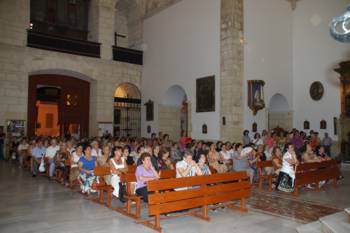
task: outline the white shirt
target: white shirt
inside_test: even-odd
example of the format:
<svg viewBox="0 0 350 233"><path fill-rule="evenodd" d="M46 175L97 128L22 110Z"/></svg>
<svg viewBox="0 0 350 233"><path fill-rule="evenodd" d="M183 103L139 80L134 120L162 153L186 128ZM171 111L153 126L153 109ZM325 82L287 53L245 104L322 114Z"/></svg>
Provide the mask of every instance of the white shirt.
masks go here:
<svg viewBox="0 0 350 233"><path fill-rule="evenodd" d="M93 156L97 157L102 156L102 150L100 149L99 148L97 152L96 149L92 148L91 151L91 156Z"/></svg>
<svg viewBox="0 0 350 233"><path fill-rule="evenodd" d="M48 159L53 159L60 147L59 146L59 145L54 146L56 147L50 146L48 147L46 151L46 157L50 158Z"/></svg>
<svg viewBox="0 0 350 233"><path fill-rule="evenodd" d="M232 158L232 153L229 151L222 151L220 152L224 159L225 160L233 159Z"/></svg>
<svg viewBox="0 0 350 233"><path fill-rule="evenodd" d="M176 178L179 178L184 177L180 174L179 169L183 170L186 169L187 169L188 165L189 166L186 161L183 160L176 163ZM190 172L188 173L187 177L194 176L195 176L196 172L195 167L192 167Z"/></svg>
<svg viewBox="0 0 350 233"><path fill-rule="evenodd" d="M76 167L78 167L78 163L80 158L79 154L78 156L77 153L74 151L72 155L72 159L73 159L72 163L71 168ZM83 156L83 154L80 155Z"/></svg>
<svg viewBox="0 0 350 233"><path fill-rule="evenodd" d="M293 165L292 166L289 162L288 163L286 159L291 159L293 158L291 154L288 151L284 154L282 162L282 167L280 171L285 173L287 174L294 179L295 179L295 173Z"/></svg>

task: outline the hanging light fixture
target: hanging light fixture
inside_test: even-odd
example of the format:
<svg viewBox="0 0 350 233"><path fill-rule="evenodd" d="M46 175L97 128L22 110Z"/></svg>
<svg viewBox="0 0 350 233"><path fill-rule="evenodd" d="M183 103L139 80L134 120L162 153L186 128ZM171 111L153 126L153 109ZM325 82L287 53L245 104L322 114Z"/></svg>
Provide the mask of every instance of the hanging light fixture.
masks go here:
<svg viewBox="0 0 350 233"><path fill-rule="evenodd" d="M332 37L336 40L340 42L350 42L350 5L348 5L345 13L339 16L333 18L330 24L330 33Z"/></svg>

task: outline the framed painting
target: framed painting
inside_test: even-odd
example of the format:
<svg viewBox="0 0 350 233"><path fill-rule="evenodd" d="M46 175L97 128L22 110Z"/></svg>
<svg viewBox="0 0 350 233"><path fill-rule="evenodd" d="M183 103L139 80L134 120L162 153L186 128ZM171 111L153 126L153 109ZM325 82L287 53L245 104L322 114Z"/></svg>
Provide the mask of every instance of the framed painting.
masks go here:
<svg viewBox="0 0 350 233"><path fill-rule="evenodd" d="M214 112L215 110L215 76L207 76L209 77L198 78L196 81L196 112Z"/></svg>

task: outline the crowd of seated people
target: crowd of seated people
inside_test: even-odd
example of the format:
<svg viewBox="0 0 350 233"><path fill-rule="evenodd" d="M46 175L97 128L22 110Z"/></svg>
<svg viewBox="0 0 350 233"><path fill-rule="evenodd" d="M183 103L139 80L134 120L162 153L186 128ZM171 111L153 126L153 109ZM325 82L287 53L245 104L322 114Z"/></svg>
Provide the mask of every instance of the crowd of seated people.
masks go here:
<svg viewBox="0 0 350 233"><path fill-rule="evenodd" d="M271 174L276 177L276 189L287 192L292 192L295 175L295 167L300 163L318 162L331 159L330 148L333 142L326 132L324 139L320 140L317 132L312 132L308 135L304 132L294 129L290 132L265 130L261 133L255 133L251 139L248 130L243 131L242 142L213 142L198 140L194 140L190 138L176 142L170 140L168 135L158 135L152 134L152 138L130 138L98 137L77 141L73 138L49 138L39 137L29 140L23 138L17 148L17 159L22 168L26 161L31 158L31 171L34 178L40 170L43 160L47 162L48 177L54 179L59 170L63 177L63 183L68 186L77 180L80 185L81 192L88 194L95 191L92 184L98 180L93 173L95 166L110 166L111 174L105 177L105 181L114 188L113 195L119 197L121 188L120 175L127 172L128 165L136 165L136 193L142 196L147 202L147 180L159 179L161 170L176 169L176 177L183 177L205 175L235 171L246 171L252 184L257 180L257 165L259 161L271 160L273 167L264 169L265 174Z"/></svg>

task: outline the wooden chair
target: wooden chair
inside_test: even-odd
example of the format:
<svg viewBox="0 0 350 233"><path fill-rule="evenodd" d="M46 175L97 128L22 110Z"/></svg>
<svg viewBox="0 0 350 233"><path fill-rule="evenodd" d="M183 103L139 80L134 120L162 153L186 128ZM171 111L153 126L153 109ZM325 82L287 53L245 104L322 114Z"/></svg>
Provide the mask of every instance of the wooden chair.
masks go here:
<svg viewBox="0 0 350 233"><path fill-rule="evenodd" d="M232 173L216 174L208 176L202 176L179 178L175 178L151 181L147 183L147 188L150 193L149 196L149 215L154 216L154 220L148 220L140 221L138 222L157 231L161 232L162 230L160 223L161 220L160 215L178 211L196 208L200 208L200 211L196 210L180 214L177 216L190 215L208 221L210 220L208 215L209 205L228 202L234 200L240 200L240 206L234 206L231 202L226 204L227 207L234 209L238 209L242 211L247 211L245 205L246 199L250 197L251 193L251 186L246 172L236 172Z"/></svg>
<svg viewBox="0 0 350 233"><path fill-rule="evenodd" d="M263 189L263 183L265 180L268 181L268 191L272 192L272 181L273 175L271 174L267 174L266 175L265 168L269 167L273 168L272 160L268 160L264 161L261 161L257 162L258 176L259 182L258 180L259 186L259 190L262 191Z"/></svg>

